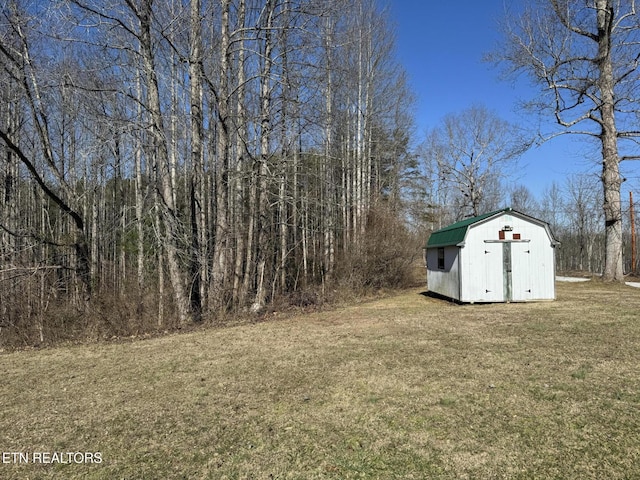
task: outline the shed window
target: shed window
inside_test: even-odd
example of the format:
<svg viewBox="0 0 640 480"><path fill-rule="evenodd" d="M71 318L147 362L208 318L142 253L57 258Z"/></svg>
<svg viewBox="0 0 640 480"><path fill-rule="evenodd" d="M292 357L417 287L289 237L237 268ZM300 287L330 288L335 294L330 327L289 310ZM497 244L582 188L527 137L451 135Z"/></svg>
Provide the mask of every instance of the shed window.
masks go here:
<svg viewBox="0 0 640 480"><path fill-rule="evenodd" d="M444 249L445 248L441 247L437 249L438 263L438 269L443 270L445 269L445 256Z"/></svg>

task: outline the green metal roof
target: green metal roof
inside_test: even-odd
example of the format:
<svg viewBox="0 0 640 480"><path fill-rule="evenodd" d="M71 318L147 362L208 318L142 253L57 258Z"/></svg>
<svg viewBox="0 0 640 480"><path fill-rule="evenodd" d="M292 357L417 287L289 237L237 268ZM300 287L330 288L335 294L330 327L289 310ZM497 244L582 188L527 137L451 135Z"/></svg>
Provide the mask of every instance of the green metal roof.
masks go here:
<svg viewBox="0 0 640 480"><path fill-rule="evenodd" d="M502 209L460 221L443 228L432 233L427 243L427 248L456 245L464 240L467 230L469 226L491 217L500 213L513 211L510 207Z"/></svg>

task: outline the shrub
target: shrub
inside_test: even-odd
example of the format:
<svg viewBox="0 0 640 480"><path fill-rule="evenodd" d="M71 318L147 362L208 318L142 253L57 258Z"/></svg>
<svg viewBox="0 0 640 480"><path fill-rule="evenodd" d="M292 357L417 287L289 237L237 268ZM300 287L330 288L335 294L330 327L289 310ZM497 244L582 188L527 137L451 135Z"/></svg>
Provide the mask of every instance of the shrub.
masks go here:
<svg viewBox="0 0 640 480"><path fill-rule="evenodd" d="M414 285L419 281L416 274L416 265L421 256L422 240L419 234L410 231L398 215L385 206L378 206L370 211L367 221L365 236L356 250L345 254L339 263L337 274L338 281L344 285L353 288L399 288Z"/></svg>

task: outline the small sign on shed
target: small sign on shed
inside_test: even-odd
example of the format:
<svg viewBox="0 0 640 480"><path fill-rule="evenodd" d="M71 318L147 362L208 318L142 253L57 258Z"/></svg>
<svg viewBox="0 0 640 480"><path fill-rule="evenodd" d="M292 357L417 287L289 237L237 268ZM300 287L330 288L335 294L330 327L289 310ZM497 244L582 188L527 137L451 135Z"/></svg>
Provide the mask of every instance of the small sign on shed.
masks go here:
<svg viewBox="0 0 640 480"><path fill-rule="evenodd" d="M463 302L515 302L549 300L555 300L555 247L560 243L555 240L547 223L510 208L506 208L455 223L432 233L426 245L427 277L428 289L433 292Z"/></svg>

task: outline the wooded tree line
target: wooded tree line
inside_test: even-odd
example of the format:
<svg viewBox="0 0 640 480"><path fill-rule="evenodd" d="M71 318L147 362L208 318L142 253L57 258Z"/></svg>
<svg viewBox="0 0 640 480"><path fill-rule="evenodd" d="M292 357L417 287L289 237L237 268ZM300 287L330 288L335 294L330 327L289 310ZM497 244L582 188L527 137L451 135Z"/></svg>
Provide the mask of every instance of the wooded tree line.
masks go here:
<svg viewBox="0 0 640 480"><path fill-rule="evenodd" d="M257 312L279 295L358 276L360 282L375 281L365 274L354 275L355 257L366 263L369 236L383 224L400 237L404 229L396 214L400 203L400 178L409 164L410 96L404 75L393 56L393 36L386 17L371 0L79 0L44 2L4 1L0 31L0 152L1 209L0 216L0 329L45 339L52 305L61 304L71 312L88 313L106 305L124 316L153 319L160 326L176 326L247 307ZM70 321L58 312L56 322Z"/></svg>
<svg viewBox="0 0 640 480"><path fill-rule="evenodd" d="M604 273L606 262L606 234L604 226L604 213L602 207L603 190L600 180L596 173L570 174L562 184L553 183L542 192L540 198L536 198L524 185L518 185L509 193L509 203L516 209L530 214L548 222L554 234L561 244L556 250L556 269L561 272L581 272L597 275ZM632 216L636 225L638 221L637 207L632 210L627 190L621 200L622 226L622 261L624 274L637 274L639 266L637 256L639 246L631 244L632 227L636 228L631 221ZM636 249L635 264L633 264L632 246Z"/></svg>

